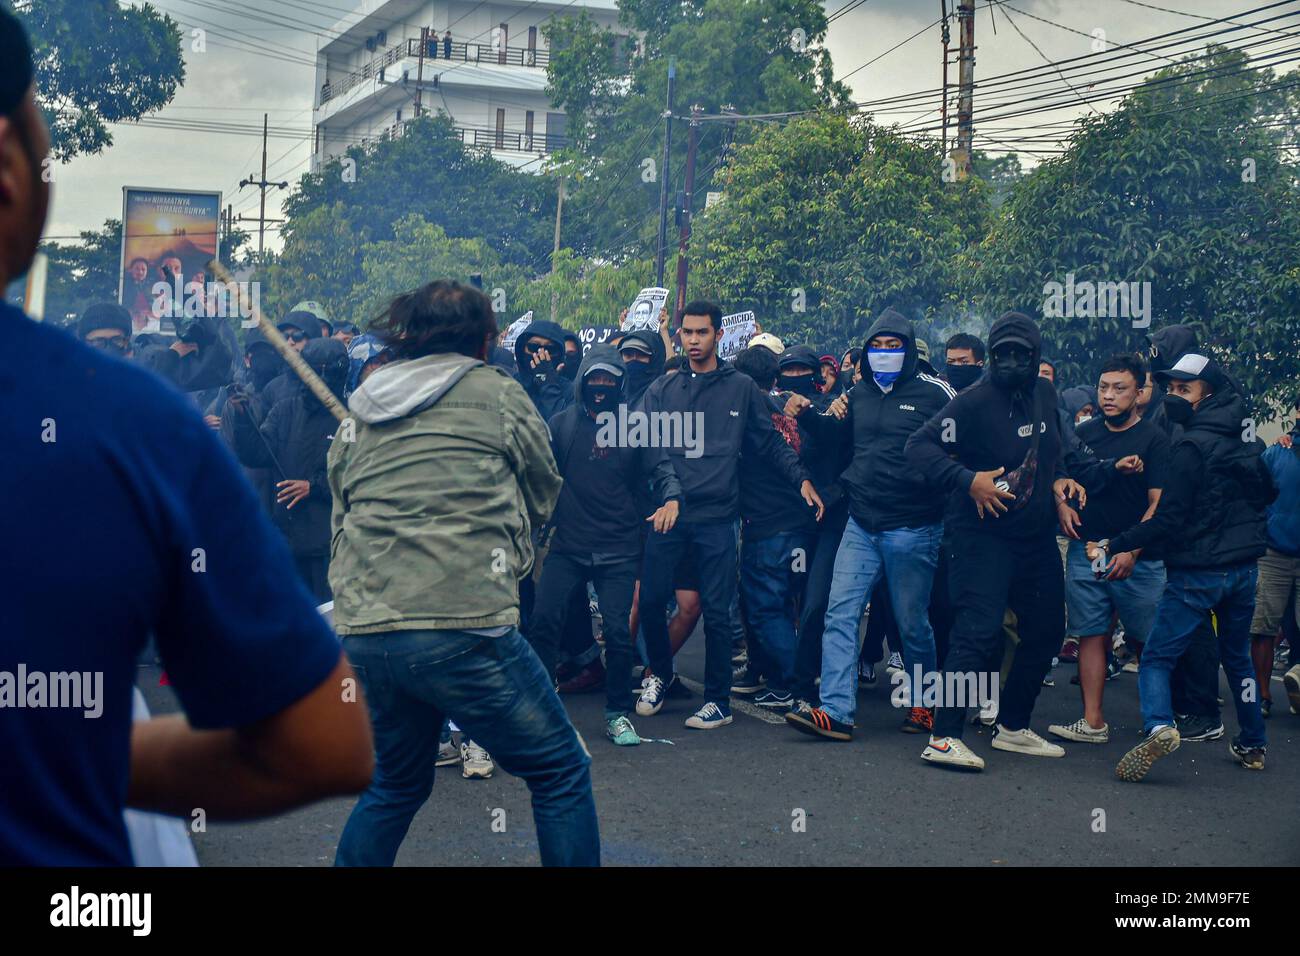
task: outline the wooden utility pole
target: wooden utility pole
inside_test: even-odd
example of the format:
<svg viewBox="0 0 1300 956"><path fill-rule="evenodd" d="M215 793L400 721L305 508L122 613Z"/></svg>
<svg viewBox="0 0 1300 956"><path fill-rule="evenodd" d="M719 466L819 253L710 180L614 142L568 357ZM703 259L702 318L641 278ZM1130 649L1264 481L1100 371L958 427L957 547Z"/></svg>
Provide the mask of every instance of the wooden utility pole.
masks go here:
<svg viewBox="0 0 1300 956"><path fill-rule="evenodd" d="M267 167L268 114L264 114L263 150L262 155L262 172L260 180L254 179L252 175L240 182L240 188L251 185L259 187L261 195L260 200L260 213L257 219L259 231L259 262L263 255L265 226L267 222L282 222L282 219L267 219L265 215L266 207L266 191L268 187L273 186L280 189L286 189L290 186L288 182L271 183L266 180ZM238 221L244 221L242 214Z"/></svg>
<svg viewBox="0 0 1300 956"><path fill-rule="evenodd" d="M691 215L697 151L699 139L701 107L697 105L693 107L689 128L688 147L685 171L684 198L680 213L681 221L679 237L679 254L677 266L676 299L674 313L674 329L680 328L685 302L688 271L688 247L691 234Z"/></svg>
<svg viewBox="0 0 1300 956"><path fill-rule="evenodd" d="M958 15L960 36L959 59L959 79L958 124L955 148L952 155L956 163L956 175L959 180L967 178L971 171L971 154L973 146L973 101L975 50L975 0L959 0Z"/></svg>
<svg viewBox="0 0 1300 956"><path fill-rule="evenodd" d="M950 35L947 5L947 0L941 0L942 40L943 54L941 117L942 123L941 146L941 152L947 155L948 107L948 76Z"/></svg>
<svg viewBox="0 0 1300 956"><path fill-rule="evenodd" d="M674 107L674 98L676 73L674 57L670 57L668 67L667 94L667 105L664 113L665 127L665 137L661 168L657 171L660 178L660 196L659 225L656 258L656 285L662 288L664 280L666 249L667 218L669 195L669 183L670 155L672 136L672 115Z"/></svg>

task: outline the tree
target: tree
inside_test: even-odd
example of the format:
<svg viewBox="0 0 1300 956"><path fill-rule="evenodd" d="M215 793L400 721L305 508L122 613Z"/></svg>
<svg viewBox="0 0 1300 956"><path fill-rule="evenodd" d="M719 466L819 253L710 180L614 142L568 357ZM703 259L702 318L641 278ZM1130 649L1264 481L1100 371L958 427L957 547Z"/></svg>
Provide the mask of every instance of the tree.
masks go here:
<svg viewBox="0 0 1300 956"><path fill-rule="evenodd" d="M696 221L697 258L689 295L704 294L720 300L728 311L753 309L764 328L797 341L858 346L875 316L888 305L921 322L923 336L932 322L956 307L955 263L963 247L982 238L988 226L988 187L980 179L945 183L939 143L910 141L895 131L875 126L867 118L827 113L798 118L781 127L771 127L738 152L725 198Z"/></svg>
<svg viewBox="0 0 1300 956"><path fill-rule="evenodd" d="M48 259L45 314L45 321L60 325L74 321L87 306L96 302L117 302L121 259L122 225L118 219L108 219L101 230L81 230L79 244L42 243L40 250Z"/></svg>
<svg viewBox="0 0 1300 956"><path fill-rule="evenodd" d="M819 46L828 28L824 10L817 0L623 0L620 5L623 25L643 32L640 54L625 69L613 32L599 30L588 16L559 19L545 28L554 53L548 66L548 96L568 114L569 144L565 157L577 187L565 207L567 242L582 254L633 258L653 256L660 183L668 59L674 57L677 69L676 110L684 114L697 103L710 115L729 107L740 113L801 111L848 101L849 90L833 79L829 52ZM753 135L749 123L736 126L714 122L702 130L695 194L700 208L733 138L745 142ZM671 164L680 185L687 140L683 123L674 139Z"/></svg>
<svg viewBox="0 0 1300 956"><path fill-rule="evenodd" d="M1226 362L1259 413L1300 396L1294 365L1300 339L1300 196L1296 164L1283 147L1294 130L1296 73L1278 79L1271 70L1250 71L1244 54L1220 49L1159 72L1111 113L1086 119L1062 156L1043 163L1013 188L987 241L969 251L959 272L975 311L990 318L1012 307L1043 318L1045 339L1065 382L1091 381L1099 361L1115 351L1147 350L1149 333L1165 324L1199 323L1204 344ZM1144 315L1117 314L1111 294L1096 296L1099 283L1136 283ZM1055 283L1065 287L1071 278L1078 293L1058 310Z"/></svg>
<svg viewBox="0 0 1300 956"><path fill-rule="evenodd" d="M79 153L98 154L114 142L108 124L138 119L167 105L185 80L185 65L181 51L182 35L177 21L150 6L121 7L113 0L2 0L24 23L33 44L38 100L50 129L53 156L66 163Z"/></svg>

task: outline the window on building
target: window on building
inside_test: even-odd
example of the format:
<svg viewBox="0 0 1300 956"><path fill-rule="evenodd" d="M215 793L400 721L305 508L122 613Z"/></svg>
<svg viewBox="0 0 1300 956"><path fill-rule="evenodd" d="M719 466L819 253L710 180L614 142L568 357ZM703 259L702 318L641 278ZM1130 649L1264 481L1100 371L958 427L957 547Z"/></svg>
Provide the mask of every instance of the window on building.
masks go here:
<svg viewBox="0 0 1300 956"><path fill-rule="evenodd" d="M506 65L507 59L507 54L509 27L507 23L504 22L499 25L498 46L498 64Z"/></svg>
<svg viewBox="0 0 1300 956"><path fill-rule="evenodd" d="M534 111L530 110L525 112L525 128L523 149L526 151L532 151L533 147L534 127Z"/></svg>
<svg viewBox="0 0 1300 956"><path fill-rule="evenodd" d="M548 152L561 148L565 145L567 116L562 112L547 112L546 117L546 148Z"/></svg>
<svg viewBox="0 0 1300 956"><path fill-rule="evenodd" d="M496 109L496 125L495 148L499 150L504 149L505 111L504 107Z"/></svg>

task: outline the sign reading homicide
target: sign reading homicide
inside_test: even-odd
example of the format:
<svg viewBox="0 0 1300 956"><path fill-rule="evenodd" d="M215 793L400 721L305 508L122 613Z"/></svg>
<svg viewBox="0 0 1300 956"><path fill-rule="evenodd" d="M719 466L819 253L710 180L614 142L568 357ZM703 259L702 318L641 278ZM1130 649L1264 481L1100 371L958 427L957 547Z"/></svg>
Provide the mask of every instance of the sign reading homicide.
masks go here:
<svg viewBox="0 0 1300 956"><path fill-rule="evenodd" d="M755 314L752 310L723 316L718 348L718 356L723 359L731 358L745 348L750 340L758 332Z"/></svg>

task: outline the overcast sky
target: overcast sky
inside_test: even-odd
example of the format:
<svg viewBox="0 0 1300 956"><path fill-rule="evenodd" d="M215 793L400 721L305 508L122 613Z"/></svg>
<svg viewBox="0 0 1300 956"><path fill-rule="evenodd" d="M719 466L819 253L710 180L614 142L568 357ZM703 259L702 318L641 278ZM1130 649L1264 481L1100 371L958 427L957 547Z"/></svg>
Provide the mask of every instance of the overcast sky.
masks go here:
<svg viewBox="0 0 1300 956"><path fill-rule="evenodd" d="M348 0L153 0L154 5L178 19L185 30L207 29L207 52L186 52L187 80L170 105L154 116L190 121L211 120L248 126L247 135L152 128L127 124L114 127L115 144L100 155L80 157L55 171L54 202L46 237L70 237L121 216L121 188L125 185L221 190L237 211L257 215L257 189L238 190L239 179L260 171L262 113L269 112L272 131L291 138L270 138L268 179L295 182L309 167L316 36L350 5ZM1008 0L999 10L979 0L976 20L977 78L1043 66L1045 56L1055 61L1092 54L1094 30L1101 29L1111 44L1123 44L1207 22L1203 18L1232 17L1266 4L1267 0L1159 0L1155 5L1178 9L1182 14L1154 10L1128 0ZM838 77L845 77L860 102L939 88L942 69L938 0L865 0L832 22L828 42ZM1081 102L1047 115L980 124L981 98L976 92L976 137L1030 135L1027 131L995 132L999 127L1070 120L1089 110ZM926 126L938 122L939 95L919 104L909 104L877 118ZM1059 81L1045 83L1038 91L1073 96ZM268 216L279 216L280 194L268 193ZM1129 61L1151 71L1164 64L1139 56ZM1300 7L1299 3L1249 17L1253 20ZM829 14L849 5L849 0L828 0ZM1018 147L1042 149L1046 143L1018 140ZM1248 37L1268 39L1258 32L1240 31L1229 38ZM1297 30L1300 20L1292 18L1278 24ZM885 52L919 31L924 32L889 53ZM956 18L952 22L952 47L957 48ZM279 248L273 232L268 234L268 248ZM956 83L955 52L949 78ZM1281 49L1287 41L1279 40L1266 49ZM1035 157L1023 153L1022 161L1031 166ZM1072 85L1087 93L1077 78Z"/></svg>

